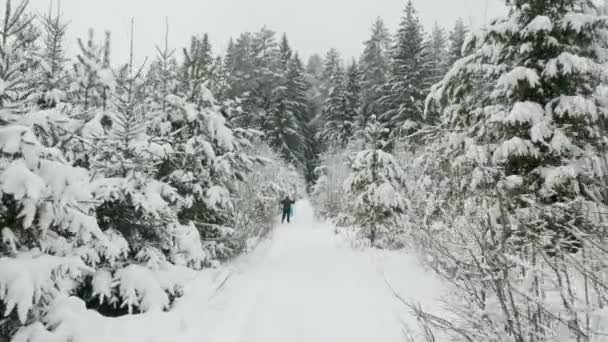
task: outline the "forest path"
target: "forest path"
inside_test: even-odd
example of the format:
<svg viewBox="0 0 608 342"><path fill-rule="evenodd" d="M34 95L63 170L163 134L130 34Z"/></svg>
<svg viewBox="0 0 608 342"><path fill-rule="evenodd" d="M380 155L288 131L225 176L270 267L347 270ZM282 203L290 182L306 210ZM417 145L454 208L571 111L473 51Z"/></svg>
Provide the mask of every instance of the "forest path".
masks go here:
<svg viewBox="0 0 608 342"><path fill-rule="evenodd" d="M295 217L290 224L279 224L272 237L247 256L233 263L232 270L216 281L216 292L191 291L180 304L177 309L183 313L184 327L189 337L195 337L202 342L336 342L405 341L399 305L385 282L382 272L369 255L353 249L341 238L336 236L331 226L316 221L310 203L301 200L295 207Z"/></svg>

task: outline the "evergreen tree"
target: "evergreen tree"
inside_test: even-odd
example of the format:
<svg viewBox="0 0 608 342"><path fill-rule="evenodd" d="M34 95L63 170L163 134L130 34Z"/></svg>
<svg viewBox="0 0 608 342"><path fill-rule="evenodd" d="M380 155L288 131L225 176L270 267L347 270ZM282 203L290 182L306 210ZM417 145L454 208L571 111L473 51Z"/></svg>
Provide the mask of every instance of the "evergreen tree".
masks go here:
<svg viewBox="0 0 608 342"><path fill-rule="evenodd" d="M306 128L306 126L311 119L310 109L308 103L308 98L307 93L310 87L310 85L305 78L303 65L297 53L296 53L289 62L287 70L285 75L287 96L293 107L293 111L296 115L299 124L302 128Z"/></svg>
<svg viewBox="0 0 608 342"><path fill-rule="evenodd" d="M440 81L448 70L448 55L446 35L444 29L436 23L433 29L428 46L428 51L430 74L429 83L434 84Z"/></svg>
<svg viewBox="0 0 608 342"><path fill-rule="evenodd" d="M157 54L146 75L146 82L148 87L149 97L151 101L150 106L150 113L147 119L148 123L148 127L152 130L151 134L158 135L168 135L172 128L169 117L175 115L176 108L171 104L170 95L177 93L179 86L178 71L178 64L175 58L175 50L169 48L169 27L167 21L163 47L155 46Z"/></svg>
<svg viewBox="0 0 608 342"><path fill-rule="evenodd" d="M214 61L211 44L207 33L205 33L202 38L192 36L189 48L183 48L184 61L182 67L182 91L187 94L189 102L197 103L201 100L200 96L202 93L202 85L211 79L212 71L212 66Z"/></svg>
<svg viewBox="0 0 608 342"><path fill-rule="evenodd" d="M283 70L287 69L288 65L292 58L293 52L289 44L286 34L283 34L280 44L279 49L279 56Z"/></svg>
<svg viewBox="0 0 608 342"><path fill-rule="evenodd" d="M389 49L390 41L390 35L382 19L378 18L372 27L372 34L369 40L364 43L365 48L360 60L359 68L361 73L361 116L359 120L364 126L368 117L378 111L377 102L382 96L380 89L387 81L390 63Z"/></svg>
<svg viewBox="0 0 608 342"><path fill-rule="evenodd" d="M449 45L448 58L447 63L450 68L456 61L460 59L464 56L462 52L466 37L467 33L467 28L464 23L463 19L458 19L453 29L449 35Z"/></svg>
<svg viewBox="0 0 608 342"><path fill-rule="evenodd" d="M322 78L323 66L323 58L318 54L314 54L309 57L309 58L307 62L306 69L306 73L318 79Z"/></svg>
<svg viewBox="0 0 608 342"><path fill-rule="evenodd" d="M306 79L303 65L297 53L296 53L289 63L286 75L286 89L289 102L289 106L296 116L298 128L298 132L302 137L303 143L299 146L292 146L297 149L302 156L298 163L305 168L307 180L312 182L315 158L313 150L315 142L314 135L310 126L310 122L314 117L314 113L312 113L308 95L311 86Z"/></svg>
<svg viewBox="0 0 608 342"><path fill-rule="evenodd" d="M322 82L323 64L323 60L321 56L317 54L314 54L309 57L306 67L306 78L310 86L308 93L308 97L310 104L311 119L320 117L325 99L322 89L323 87Z"/></svg>
<svg viewBox="0 0 608 342"><path fill-rule="evenodd" d="M321 79L328 84L330 84L336 73L343 72L343 62L341 58L340 54L335 48L331 48L326 54L324 61L323 70L321 75Z"/></svg>
<svg viewBox="0 0 608 342"><path fill-rule="evenodd" d="M361 132L363 142L365 147L362 151L358 152L351 165L352 170L351 174L345 182L345 186L348 196L354 199L352 216L354 216L355 227L359 228L362 235L369 240L372 245L385 247L394 245L400 231L401 223L401 216L406 208L406 201L402 195L404 186L405 174L392 155L383 151L387 142L382 139L387 133L387 129L382 127L372 115L364 131Z"/></svg>
<svg viewBox="0 0 608 342"><path fill-rule="evenodd" d="M594 14L592 2L581 0L566 0L558 2L543 0L521 0L511 3L509 17L492 23L484 34L477 34L465 50L471 55L456 63L446 79L436 87L431 99L429 108L445 114L444 124L454 130L459 130L465 144L454 150L455 158L464 158L466 176L484 179L491 188L498 182L509 188L511 201L498 219L502 222L519 221L515 232L505 232L504 241L522 240L526 243L548 244L551 249L577 251L580 238L596 231L596 226L585 213L586 206L605 201L605 195L597 186L593 160L604 153L608 123L605 104L602 99L605 89L597 71L605 66L606 45L599 33L607 28L606 20ZM537 210L541 216L541 221L531 219L530 213ZM565 222L576 222L573 227L566 228ZM479 78L486 87L479 87Z"/></svg>
<svg viewBox="0 0 608 342"><path fill-rule="evenodd" d="M209 90L214 94L216 94L216 98L221 101L229 99L230 88L229 81L229 71L221 56L217 56L212 66L212 74L211 79L209 83Z"/></svg>
<svg viewBox="0 0 608 342"><path fill-rule="evenodd" d="M40 85L40 94L37 95L38 98L37 102L43 108L48 108L56 106L57 104L66 100L66 93L65 93L67 78L65 67L67 60L63 45L68 24L64 21L58 7L58 13L54 15L51 11L41 18L44 30L44 50L42 67L43 71L41 76Z"/></svg>
<svg viewBox="0 0 608 342"><path fill-rule="evenodd" d="M269 107L266 116L264 131L270 145L287 161L291 163L297 164L304 160L305 156L305 151L301 148L306 145L306 139L302 134L297 115L299 105L291 101L288 97L288 88L284 86L277 89L272 103Z"/></svg>
<svg viewBox="0 0 608 342"><path fill-rule="evenodd" d="M323 109L323 126L318 134L318 139L322 141L327 145L345 146L352 137L355 130L355 124L354 120L356 117L355 113L349 112L349 104L346 86L347 79L344 71L340 64L333 73L330 85L330 90Z"/></svg>
<svg viewBox="0 0 608 342"><path fill-rule="evenodd" d="M33 24L34 17L30 16L26 12L28 1L26 0L21 1L16 7L12 8L12 1L8 0L5 4L5 8L4 13L1 19L1 28L0 33L2 38L0 41L1 58L0 69L0 78L3 82L2 92L0 94L0 108L4 108L9 102L14 105L21 104L33 92L33 88L28 83L31 79L27 73L31 68L33 55L30 50L34 47L34 43L39 36Z"/></svg>
<svg viewBox="0 0 608 342"><path fill-rule="evenodd" d="M106 34L103 46L97 45L94 40L94 29L89 29L87 42L85 43L82 39L78 39L79 53L77 56L77 62L73 66L73 83L71 90L72 103L77 103L85 110L101 108L105 109L108 105L109 95L113 86L114 81L109 59L110 33L106 31Z"/></svg>
<svg viewBox="0 0 608 342"><path fill-rule="evenodd" d="M384 95L380 100L383 111L379 119L389 130L389 134L394 135L408 134L421 127L424 122L423 113L424 101L430 87L429 80L428 52L425 45L423 28L420 23L412 0L408 0L405 10L405 15L401 21L392 52L392 59L390 77L384 88Z"/></svg>
<svg viewBox="0 0 608 342"><path fill-rule="evenodd" d="M349 66L346 72L345 89L346 107L346 111L351 121L355 122L360 115L360 110L361 98L360 100L361 92L361 76L359 66L354 59Z"/></svg>

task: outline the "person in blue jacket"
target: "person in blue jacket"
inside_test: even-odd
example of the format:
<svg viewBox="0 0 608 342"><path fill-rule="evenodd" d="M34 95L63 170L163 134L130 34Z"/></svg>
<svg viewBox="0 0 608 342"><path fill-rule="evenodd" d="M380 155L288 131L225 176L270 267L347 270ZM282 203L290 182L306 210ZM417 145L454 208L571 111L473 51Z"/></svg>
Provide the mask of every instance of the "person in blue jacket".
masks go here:
<svg viewBox="0 0 608 342"><path fill-rule="evenodd" d="M286 218L288 223L290 222L290 218L292 215L292 205L296 202L290 198L290 197L286 195L284 199L280 202L282 207L282 217L281 221L283 224Z"/></svg>

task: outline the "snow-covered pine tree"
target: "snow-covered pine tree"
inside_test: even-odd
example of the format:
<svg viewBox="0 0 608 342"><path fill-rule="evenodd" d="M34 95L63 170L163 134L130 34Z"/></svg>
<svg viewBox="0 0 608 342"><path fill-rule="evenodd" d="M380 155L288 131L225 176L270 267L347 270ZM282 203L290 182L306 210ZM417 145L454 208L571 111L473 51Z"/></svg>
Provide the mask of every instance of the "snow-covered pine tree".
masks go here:
<svg viewBox="0 0 608 342"><path fill-rule="evenodd" d="M0 108L4 108L6 103L18 103L22 104L21 100L28 98L34 90L32 82L35 82L31 76L33 60L36 57L32 50L36 47L34 43L38 37L37 29L33 25L34 17L30 15L26 12L28 0L23 0L19 2L17 6L13 7L13 1L5 1L5 7L1 18L0 43L1 57L0 70L0 79L3 84L0 94Z"/></svg>
<svg viewBox="0 0 608 342"><path fill-rule="evenodd" d="M9 338L22 326L36 322L44 317L50 304L61 295L75 294L102 259L114 263L124 251L101 230L94 215L95 205L91 175L84 169L71 166L58 149L45 146L37 139L34 127L25 121L0 128L0 153L3 161L0 166L0 223L2 227L0 245L0 305L3 317L0 321L0 339ZM12 104L5 102L5 107Z"/></svg>
<svg viewBox="0 0 608 342"><path fill-rule="evenodd" d="M297 125L297 132L302 138L302 144L293 146L290 148L297 150L301 157L297 163L310 171L314 167L310 164L314 158L311 154L311 148L314 143L313 139L313 135L310 130L309 123L312 119L309 105L308 92L310 85L305 78L304 72L304 68L298 54L296 52L288 63L285 76L286 82L286 94L288 111L293 112L295 116Z"/></svg>
<svg viewBox="0 0 608 342"><path fill-rule="evenodd" d="M323 60L321 56L317 54L312 54L309 58L306 65L306 69L305 73L306 79L310 86L307 96L309 100L311 109L311 119L319 117L321 113L325 99L324 95L322 91L323 86L322 82L323 64Z"/></svg>
<svg viewBox="0 0 608 342"><path fill-rule="evenodd" d="M169 47L169 41L168 37L169 31L169 26L167 20L163 47L155 46L157 52L155 59L150 66L146 76L146 81L148 89L149 107L149 113L147 117L149 134L159 136L169 135L173 128L170 116L175 116L178 109L170 103L170 96L178 92L179 86L179 69L178 64L175 58L175 51Z"/></svg>
<svg viewBox="0 0 608 342"><path fill-rule="evenodd" d="M110 33L106 32L104 42L102 46L95 43L94 38L94 29L89 29L87 42L85 43L82 39L78 39L79 52L77 56L77 60L73 65L72 84L70 88L70 103L80 106L85 112L91 109L106 109L109 101L110 94L114 85L113 75L110 65L109 55L110 43Z"/></svg>
<svg viewBox="0 0 608 342"><path fill-rule="evenodd" d="M284 85L278 88L274 92L274 97L268 111L265 115L263 130L268 140L271 147L275 148L280 155L287 161L293 163L302 163L305 159L305 149L302 147L307 146L306 138L303 134L301 122L298 118L298 113L302 112L304 104L293 101L294 99L289 98L290 91L296 90L287 88L287 81L283 81Z"/></svg>
<svg viewBox="0 0 608 342"><path fill-rule="evenodd" d="M42 71L40 83L40 94L37 94L37 103L42 108L51 108L66 100L67 78L68 76L65 67L67 59L63 45L67 28L67 24L62 17L60 7L58 6L56 15L52 13L52 7L46 15L40 18L44 29L44 52L42 60Z"/></svg>
<svg viewBox="0 0 608 342"><path fill-rule="evenodd" d="M351 165L352 172L344 184L348 196L354 199L352 216L356 228L360 229L362 237L368 239L372 245L386 247L393 246L398 242L403 224L401 218L406 209L406 201L403 195L405 174L392 155L384 151L386 142L383 138L387 133L387 128L383 128L373 115L365 128L361 133L365 148L357 153Z"/></svg>
<svg viewBox="0 0 608 342"><path fill-rule="evenodd" d="M330 85L330 90L327 98L325 102L322 114L322 119L323 125L317 134L317 138L329 146L333 145L340 146L345 146L353 136L355 129L355 125L356 113L349 112L348 102L346 88L346 77L344 69L339 66L333 73Z"/></svg>
<svg viewBox="0 0 608 342"><path fill-rule="evenodd" d="M221 56L216 56L213 64L211 68L212 72L210 80L208 84L209 89L215 96L219 101L228 100L232 100L228 97L230 92L229 77L229 73L225 63Z"/></svg>
<svg viewBox="0 0 608 342"><path fill-rule="evenodd" d="M320 79L321 81L320 87L322 96L325 99L327 99L331 90L333 80L334 80L336 73L344 73L344 64L340 54L336 48L331 48L326 54L323 60L323 68Z"/></svg>
<svg viewBox="0 0 608 342"><path fill-rule="evenodd" d="M581 0L508 0L509 16L493 22L483 31L472 36L465 45L465 57L456 62L443 81L434 87L426 108L442 113L444 126L451 132L445 136L445 170L452 170L452 185L446 184L438 191L458 192L444 208L451 211L444 218L449 227L444 230L433 228L439 254L457 262L443 272L459 286L467 298L469 316L489 318L481 325L464 323L459 329L482 340L548 341L553 340L593 340L598 336L595 328L603 318L606 252L601 246L605 238L605 220L601 217L606 213L605 166L608 121L607 92L605 71L608 61L605 37L608 32L607 18L598 15L591 1ZM462 267L476 258L481 258L483 265ZM442 231L451 232L451 241L441 240ZM467 273L464 277L454 276L454 270ZM488 303L496 304L491 314L488 310ZM453 234L462 224L467 230Z"/></svg>
<svg viewBox="0 0 608 342"><path fill-rule="evenodd" d="M290 62L293 56L293 51L290 45L286 34L284 33L282 36L281 41L279 45L279 56L283 70L287 70L289 62Z"/></svg>
<svg viewBox="0 0 608 342"><path fill-rule="evenodd" d="M181 67L181 91L187 95L187 101L198 104L201 100L200 96L203 92L202 86L211 79L212 72L212 68L214 60L212 53L212 49L208 34L206 32L202 38L192 36L189 48L183 48L183 63Z"/></svg>
<svg viewBox="0 0 608 342"><path fill-rule="evenodd" d="M265 132L268 128L269 113L276 108L277 100L277 92L281 86L284 72L279 56L279 46L275 38L275 33L264 27L259 32L241 34L235 43L230 55L229 78L230 98L240 98L243 110L243 116L238 119L239 125L243 127L247 126L261 130Z"/></svg>
<svg viewBox="0 0 608 342"><path fill-rule="evenodd" d="M359 67L356 60L353 60L346 70L345 81L346 112L349 113L349 118L352 122L356 122L359 117L360 119L361 99L361 75Z"/></svg>
<svg viewBox="0 0 608 342"><path fill-rule="evenodd" d="M424 101L430 87L429 76L428 50L425 43L424 32L412 0L408 0L405 9L405 14L400 23L398 31L395 37L395 43L392 49L392 60L389 80L383 88L383 96L379 101L383 111L378 118L389 130L389 134L397 136L411 133L421 127L424 123L423 113L424 109Z"/></svg>
<svg viewBox="0 0 608 342"><path fill-rule="evenodd" d="M447 64L448 50L446 35L444 29L437 23L435 23L429 41L427 42L428 46L428 53L430 73L429 82L432 84L439 82L445 75L450 65Z"/></svg>
<svg viewBox="0 0 608 342"><path fill-rule="evenodd" d="M564 0L558 4L539 0L521 0L512 4L509 18L492 23L485 34L476 35L467 45L472 54L458 62L432 94L431 103L439 103L445 114L445 123L455 129L467 129L463 137L467 142L459 153L468 155L470 149L483 150L485 157L475 161L480 167L487 166L487 177L515 181L523 196L534 198L534 202L524 201L512 207L514 212L541 204L553 208L562 207L577 212L576 207L590 201L602 201L602 192L593 185L598 172L593 166L593 160L601 156L605 147L607 120L603 101L605 88L600 70L605 66L605 43L599 38L606 28L606 20L594 14L591 2L583 0ZM527 226L522 233L542 232L562 236L567 233L559 228L562 217L546 217L547 222L532 229ZM467 96L473 91L471 87L476 77L481 77L487 87L473 96ZM578 228L587 234L593 227L583 219Z"/></svg>
<svg viewBox="0 0 608 342"><path fill-rule="evenodd" d="M456 61L464 57L463 52L463 47L468 31L466 26L463 20L460 17L456 22L452 30L449 34L448 60L447 61L448 67L451 68Z"/></svg>
<svg viewBox="0 0 608 342"><path fill-rule="evenodd" d="M361 75L361 116L358 120L363 128L364 127L368 117L378 111L377 102L382 96L379 88L387 82L390 64L390 58L389 54L390 44L390 35L382 19L377 18L372 27L372 33L370 39L364 42L365 47L359 62L359 67Z"/></svg>

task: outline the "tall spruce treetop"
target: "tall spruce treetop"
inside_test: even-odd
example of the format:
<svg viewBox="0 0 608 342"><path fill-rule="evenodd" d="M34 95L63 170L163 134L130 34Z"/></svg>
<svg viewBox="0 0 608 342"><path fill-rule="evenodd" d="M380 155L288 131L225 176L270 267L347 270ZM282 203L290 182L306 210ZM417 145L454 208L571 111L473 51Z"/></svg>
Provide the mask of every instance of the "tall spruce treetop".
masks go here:
<svg viewBox="0 0 608 342"><path fill-rule="evenodd" d="M202 38L192 36L189 48L183 48L183 53L184 59L182 67L182 91L188 96L188 100L192 102L198 102L200 99L199 95L202 93L202 86L205 82L210 80L212 72L212 67L214 60L212 53L212 47L207 33L205 33Z"/></svg>
<svg viewBox="0 0 608 342"><path fill-rule="evenodd" d="M429 72L427 51L424 39L424 33L412 0L408 0L405 10L405 15L401 21L392 52L393 56L390 79L384 88L386 93L380 101L385 112L379 117L393 135L406 134L419 128L423 122L423 115L424 101L429 87L428 80Z"/></svg>
<svg viewBox="0 0 608 342"><path fill-rule="evenodd" d="M464 57L462 51L465 41L467 33L467 28L462 19L458 19L455 24L454 29L450 32L449 37L448 65L451 67L456 61Z"/></svg>
<svg viewBox="0 0 608 342"><path fill-rule="evenodd" d="M279 55L283 69L286 70L291 59L293 54L293 52L291 48L287 37L286 34L283 34L279 47Z"/></svg>
<svg viewBox="0 0 608 342"><path fill-rule="evenodd" d="M326 54L324 61L324 66L322 74L322 79L326 82L330 82L336 73L340 73L343 72L343 63L339 52L335 48L331 48Z"/></svg>
<svg viewBox="0 0 608 342"><path fill-rule="evenodd" d="M571 233L559 228L567 221L576 222L576 228L588 233L591 229L586 216L579 211L587 203L606 203L605 194L598 187L598 179L603 173L597 161L604 154L607 142L608 112L606 73L608 51L605 39L608 29L606 18L598 16L591 2L586 0L517 0L508 2L510 9L508 17L494 22L484 31L472 37L465 46L470 55L458 61L442 82L436 86L429 100L429 110L437 105L444 117L444 125L460 133L453 133L451 141L455 142L456 164L470 170L471 187L495 184L496 179L512 191L521 193L520 201L514 204L513 213L525 217L531 208L542 205L545 218L543 225L518 218L527 234L538 233L543 240L550 237L555 246L555 240L572 240ZM479 89L479 83L486 84L485 88ZM527 235L530 240L536 236Z"/></svg>
<svg viewBox="0 0 608 342"><path fill-rule="evenodd" d="M360 59L361 87L362 88L361 97L362 106L360 122L364 123L369 116L373 114L376 109L376 101L382 96L379 87L385 84L387 80L390 64L389 47L390 49L390 35L382 19L378 18L372 26L372 33L370 39L364 43L365 47L364 51Z"/></svg>
<svg viewBox="0 0 608 342"><path fill-rule="evenodd" d="M430 82L433 84L441 80L447 71L448 67L447 59L448 55L446 35L444 29L436 23L433 28L430 39L428 43L429 47L430 73Z"/></svg>
<svg viewBox="0 0 608 342"><path fill-rule="evenodd" d="M358 117L360 117L361 95L361 75L359 66L354 59L348 67L346 72L345 87L346 109L350 121L355 122Z"/></svg>
<svg viewBox="0 0 608 342"><path fill-rule="evenodd" d="M292 150L297 151L298 163L304 166L307 162L307 157L310 147L313 142L310 140L311 134L308 124L312 118L308 97L308 92L311 86L305 78L303 65L297 53L295 53L288 63L285 78L286 98L287 102L286 105L289 112L293 113L295 118L296 128L295 130L299 138L297 143L290 147Z"/></svg>
<svg viewBox="0 0 608 342"><path fill-rule="evenodd" d="M114 77L111 70L109 58L110 48L110 33L106 31L103 45L95 43L94 34L94 29L89 29L87 42L78 38L79 53L77 57L77 61L73 67L73 83L71 88L72 92L72 102L82 105L85 111L91 108L97 108L102 107L105 109L108 104L109 94L114 85Z"/></svg>
<svg viewBox="0 0 608 342"><path fill-rule="evenodd" d="M38 94L38 104L43 108L50 108L65 100L66 79L65 64L67 60L63 44L67 29L67 24L62 17L58 8L58 13L53 15L52 10L41 18L44 30L44 50L43 57L44 63L42 63L43 69L40 82L40 94Z"/></svg>
<svg viewBox="0 0 608 342"><path fill-rule="evenodd" d="M348 112L348 103L346 89L346 75L342 66L338 65L331 77L328 96L325 102L322 113L323 121L323 127L318 134L318 138L329 145L346 146L354 131L354 121L355 115Z"/></svg>

